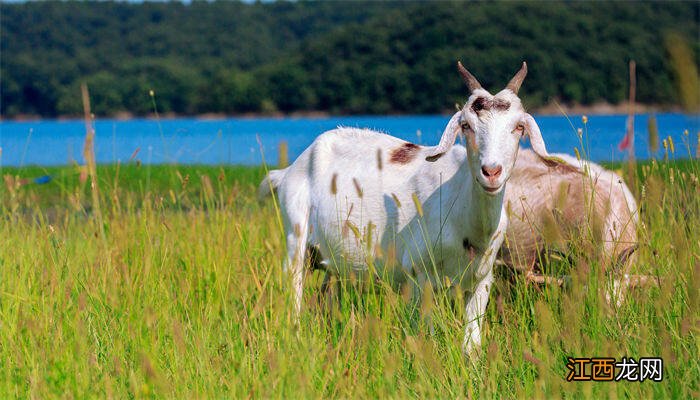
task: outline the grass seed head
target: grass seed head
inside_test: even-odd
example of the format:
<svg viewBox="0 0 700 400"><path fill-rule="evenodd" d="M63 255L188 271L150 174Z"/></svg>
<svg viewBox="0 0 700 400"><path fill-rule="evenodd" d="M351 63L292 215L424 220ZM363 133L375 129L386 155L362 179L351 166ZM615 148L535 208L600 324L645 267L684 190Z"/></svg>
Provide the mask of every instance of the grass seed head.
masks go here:
<svg viewBox="0 0 700 400"><path fill-rule="evenodd" d="M422 205L416 193L413 193L412 195L412 199L415 206L417 212L420 217L423 217L423 210Z"/></svg>
<svg viewBox="0 0 700 400"><path fill-rule="evenodd" d="M400 210L401 206L401 202L400 201L395 193L391 193L392 198L398 209L399 208Z"/></svg>
<svg viewBox="0 0 700 400"><path fill-rule="evenodd" d="M337 193L337 173L334 173L331 180L330 191L332 195L336 195Z"/></svg>
<svg viewBox="0 0 700 400"><path fill-rule="evenodd" d="M355 178L352 179L356 192L357 196L361 199L363 198L363 191L361 186L360 185L359 181Z"/></svg>

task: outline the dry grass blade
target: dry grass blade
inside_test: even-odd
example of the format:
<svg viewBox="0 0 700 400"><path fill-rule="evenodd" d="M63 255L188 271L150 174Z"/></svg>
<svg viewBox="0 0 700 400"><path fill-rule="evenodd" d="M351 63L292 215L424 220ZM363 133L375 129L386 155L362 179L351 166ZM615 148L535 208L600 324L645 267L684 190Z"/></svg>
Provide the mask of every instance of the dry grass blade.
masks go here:
<svg viewBox="0 0 700 400"><path fill-rule="evenodd" d="M106 243L103 218L100 206L99 189L97 178L96 162L94 149L95 133L91 111L89 92L86 84L82 82L81 88L86 134L83 153L90 178L90 184L93 208L98 230L103 242Z"/></svg>

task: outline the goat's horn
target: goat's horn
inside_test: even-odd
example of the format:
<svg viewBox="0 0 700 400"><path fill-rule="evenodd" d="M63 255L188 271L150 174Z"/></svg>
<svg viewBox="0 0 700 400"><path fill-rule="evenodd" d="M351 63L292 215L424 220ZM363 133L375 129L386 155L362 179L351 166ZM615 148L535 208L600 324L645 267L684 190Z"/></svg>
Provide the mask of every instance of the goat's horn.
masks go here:
<svg viewBox="0 0 700 400"><path fill-rule="evenodd" d="M511 79L506 88L511 90L513 93L517 94L523 81L527 74L527 66L526 62L523 62L521 69L517 72L513 78Z"/></svg>
<svg viewBox="0 0 700 400"><path fill-rule="evenodd" d="M471 92L477 89L481 89L482 87L476 78L462 65L461 61L458 61L458 70L467 86Z"/></svg>

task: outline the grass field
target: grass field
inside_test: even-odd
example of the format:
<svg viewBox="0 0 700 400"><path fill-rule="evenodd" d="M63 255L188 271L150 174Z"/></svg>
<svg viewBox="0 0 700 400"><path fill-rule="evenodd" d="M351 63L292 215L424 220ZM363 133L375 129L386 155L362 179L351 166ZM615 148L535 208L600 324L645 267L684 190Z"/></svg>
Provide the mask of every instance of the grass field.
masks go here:
<svg viewBox="0 0 700 400"><path fill-rule="evenodd" d="M622 308L613 311L603 300L599 264L577 251L574 264L586 264L590 274L576 274L571 289L529 287L522 278L500 279L490 296L482 352L470 363L462 356L463 312L459 297L454 308L443 293L419 306L431 311L434 331L426 327L418 311L401 294L381 287L361 294L352 285L345 286L340 300L327 307L318 293L321 276L309 275L300 327L293 325L291 292L282 269L284 238L272 201L257 202L254 190L264 173L261 168L127 165L98 167L98 201L91 197L90 179L81 179L80 167L1 169L5 179L0 194L0 397L147 398L268 398L384 397L473 398L700 398L699 290L700 286L700 165L699 161L645 163L627 178L641 206L640 247L636 272L662 277L661 283L634 291ZM566 382L566 357L663 357L663 382ZM47 174L54 176L50 183L20 185L21 180Z"/></svg>

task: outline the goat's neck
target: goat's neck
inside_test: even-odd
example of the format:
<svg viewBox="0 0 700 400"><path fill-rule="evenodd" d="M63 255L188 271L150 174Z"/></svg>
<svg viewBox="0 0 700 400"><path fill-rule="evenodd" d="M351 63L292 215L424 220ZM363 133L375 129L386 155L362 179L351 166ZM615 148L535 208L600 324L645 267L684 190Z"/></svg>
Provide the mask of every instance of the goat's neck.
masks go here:
<svg viewBox="0 0 700 400"><path fill-rule="evenodd" d="M487 194L477 182L473 180L469 193L469 204L473 205L473 210L477 211L471 214L472 216L469 227L473 234L477 237L486 239L486 242L480 244L485 247L493 234L498 228L501 218L505 191L505 187L497 194L493 195Z"/></svg>

